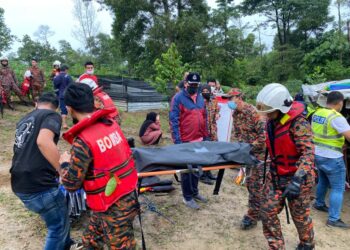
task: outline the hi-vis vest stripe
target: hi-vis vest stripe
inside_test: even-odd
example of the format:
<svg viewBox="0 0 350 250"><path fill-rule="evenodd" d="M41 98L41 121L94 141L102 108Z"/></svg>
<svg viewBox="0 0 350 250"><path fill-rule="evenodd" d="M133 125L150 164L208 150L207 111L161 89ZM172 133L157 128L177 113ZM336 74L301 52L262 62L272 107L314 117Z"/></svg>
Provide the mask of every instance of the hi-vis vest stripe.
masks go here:
<svg viewBox="0 0 350 250"><path fill-rule="evenodd" d="M314 140L315 145L337 151L342 152L342 148L344 144L345 140L344 136L338 133L331 125L332 120L338 117L342 117L341 114L334 110L324 108L316 111L312 118L312 129L314 136L313 142Z"/></svg>

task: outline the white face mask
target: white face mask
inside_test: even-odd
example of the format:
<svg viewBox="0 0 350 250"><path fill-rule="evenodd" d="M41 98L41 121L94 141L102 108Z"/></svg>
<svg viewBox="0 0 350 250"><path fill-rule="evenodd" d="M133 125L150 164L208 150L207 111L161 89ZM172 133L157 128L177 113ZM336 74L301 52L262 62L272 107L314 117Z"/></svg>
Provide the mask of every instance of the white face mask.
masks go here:
<svg viewBox="0 0 350 250"><path fill-rule="evenodd" d="M86 70L86 73L90 75L91 75L95 72L94 71L93 69L89 70Z"/></svg>

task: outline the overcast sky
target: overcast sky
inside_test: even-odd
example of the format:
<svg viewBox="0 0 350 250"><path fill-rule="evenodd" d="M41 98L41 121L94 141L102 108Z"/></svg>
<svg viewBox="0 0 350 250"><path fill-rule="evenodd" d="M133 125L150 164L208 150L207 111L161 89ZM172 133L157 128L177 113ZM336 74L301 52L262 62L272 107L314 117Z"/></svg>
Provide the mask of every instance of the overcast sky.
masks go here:
<svg viewBox="0 0 350 250"><path fill-rule="evenodd" d="M5 11L5 23L11 30L12 34L21 39L23 35L27 34L34 38L33 34L38 29L39 25L47 25L56 33L48 40L55 46L57 46L59 40L63 39L69 41L75 49L79 48L81 45L72 35L72 28L76 22L73 17L72 11L73 7L73 0L61 0L57 1L49 0L0 0L0 5ZM97 16L100 23L101 32L111 34L112 17L111 12L104 10L98 12ZM268 48L271 48L274 33L275 33L274 29L262 30L262 37L263 43L267 44ZM249 22L251 25L255 25L256 21L262 20L262 18L257 16L252 17L248 17L241 19L245 22ZM215 0L208 0L209 7L216 8ZM17 42L11 47L15 51L21 45ZM99 5L94 1L95 8L98 9ZM243 0L235 0L236 5Z"/></svg>

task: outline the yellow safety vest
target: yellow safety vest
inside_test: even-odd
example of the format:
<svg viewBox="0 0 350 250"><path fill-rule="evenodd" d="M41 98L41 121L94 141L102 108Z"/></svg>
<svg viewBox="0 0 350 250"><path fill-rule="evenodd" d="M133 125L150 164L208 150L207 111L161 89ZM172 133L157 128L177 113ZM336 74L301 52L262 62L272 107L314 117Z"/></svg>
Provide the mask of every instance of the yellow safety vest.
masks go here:
<svg viewBox="0 0 350 250"><path fill-rule="evenodd" d="M332 120L338 117L342 117L342 115L338 112L333 109L321 108L314 113L312 117L312 129L314 137L313 138L314 144L323 147L331 149L337 151L342 152L342 148L345 142L344 136L338 133L331 125Z"/></svg>

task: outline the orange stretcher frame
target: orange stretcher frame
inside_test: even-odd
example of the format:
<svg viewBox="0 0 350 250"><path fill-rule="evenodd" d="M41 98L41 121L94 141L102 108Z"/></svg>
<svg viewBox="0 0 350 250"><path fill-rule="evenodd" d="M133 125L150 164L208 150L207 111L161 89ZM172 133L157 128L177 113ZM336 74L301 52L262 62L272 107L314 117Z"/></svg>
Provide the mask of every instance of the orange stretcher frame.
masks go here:
<svg viewBox="0 0 350 250"><path fill-rule="evenodd" d="M187 169L173 170L155 171L150 172L138 173L138 177L140 178L153 176L164 175L170 175L177 174L194 172L198 172L198 169L194 168L196 169L191 170ZM231 168L232 169L237 169L243 166L244 165L235 164L231 164L229 165L211 166L202 167L202 171L218 170Z"/></svg>

